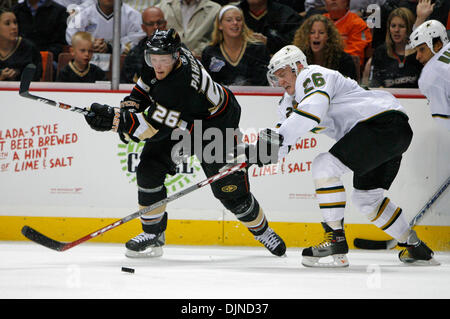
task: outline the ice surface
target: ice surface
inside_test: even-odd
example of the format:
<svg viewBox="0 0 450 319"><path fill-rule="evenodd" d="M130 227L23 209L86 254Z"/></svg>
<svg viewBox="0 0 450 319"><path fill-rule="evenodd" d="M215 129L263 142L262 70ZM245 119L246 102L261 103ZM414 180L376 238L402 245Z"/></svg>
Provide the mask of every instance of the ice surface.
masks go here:
<svg viewBox="0 0 450 319"><path fill-rule="evenodd" d="M350 267L342 269L326 269L306 268L301 265L301 248L289 248L285 258L274 257L263 247L176 246L166 245L162 257L151 259L131 259L124 256L124 246L120 244L98 244L86 243L64 252L56 252L30 242L0 242L0 299L73 299L86 298L93 299L130 298L145 299L149 298L168 299L290 299L354 298L358 299L373 298L406 298L443 299L450 298L450 252L436 252L435 259L442 263L439 267L407 266L400 263L397 256L398 251L370 251L352 250L349 254ZM122 272L121 267L135 268L135 274Z"/></svg>

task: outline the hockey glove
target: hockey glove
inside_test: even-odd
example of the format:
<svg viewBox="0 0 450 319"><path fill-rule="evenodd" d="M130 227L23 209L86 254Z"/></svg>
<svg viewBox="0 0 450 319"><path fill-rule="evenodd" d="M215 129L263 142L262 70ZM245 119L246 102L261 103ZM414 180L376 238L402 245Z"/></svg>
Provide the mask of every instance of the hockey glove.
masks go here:
<svg viewBox="0 0 450 319"><path fill-rule="evenodd" d="M118 132L121 138L124 142L130 139L138 143L142 140L149 138L155 135L158 131L146 121L142 113L136 113L124 109L114 108L110 106L93 103L91 106L90 110L93 115L85 116L87 122L92 129L99 131L106 131L111 130L115 132Z"/></svg>
<svg viewBox="0 0 450 319"><path fill-rule="evenodd" d="M141 112L144 110L140 110L140 103L135 98L128 96L126 97L125 97L123 101L120 102L120 107L121 109L130 111L135 112Z"/></svg>
<svg viewBox="0 0 450 319"><path fill-rule="evenodd" d="M256 162L259 167L270 164L274 164L278 162L278 154L279 150L282 145L283 141L283 136L274 130L267 128L259 132L259 136L256 145L257 156L256 157ZM250 158L251 154L247 157Z"/></svg>
<svg viewBox="0 0 450 319"><path fill-rule="evenodd" d="M113 129L113 122L115 122L115 128L118 128L118 124L120 120L120 110L107 105L102 105L97 103L93 103L90 108L91 113L85 116L86 121L91 128L97 131L108 131Z"/></svg>
<svg viewBox="0 0 450 319"><path fill-rule="evenodd" d="M260 131L257 143L255 144L246 144L242 151L242 145L238 145L237 150L238 155L244 153L247 162L251 165L256 164L260 167L265 165L277 163L279 150L282 145L283 140L283 136L271 129L268 128ZM236 156L235 160L238 160L240 156Z"/></svg>

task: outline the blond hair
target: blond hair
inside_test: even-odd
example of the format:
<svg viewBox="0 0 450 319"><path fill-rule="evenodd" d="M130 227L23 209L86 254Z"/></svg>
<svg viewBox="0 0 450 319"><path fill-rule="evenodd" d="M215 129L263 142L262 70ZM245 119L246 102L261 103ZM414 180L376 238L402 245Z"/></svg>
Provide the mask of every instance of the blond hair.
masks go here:
<svg viewBox="0 0 450 319"><path fill-rule="evenodd" d="M407 8L403 7L399 7L391 12L388 18L387 23L387 28L385 42L386 47L387 51L387 55L392 58L395 58L395 46L391 36L390 27L391 22L393 18L397 17L401 18L404 22L406 26L406 40L408 40L409 36L412 32L412 30L415 20L414 14Z"/></svg>
<svg viewBox="0 0 450 319"><path fill-rule="evenodd" d="M248 28L245 22L244 14L243 13L241 9L237 7L233 7L235 8L230 8L220 14L220 12L217 14L214 23L214 28L212 34L212 38L210 44L211 45L213 46L222 43L224 40L223 33L219 28L220 23L226 11L233 9L238 10L242 18L243 25L243 29L241 35L242 39L245 41L252 43L263 43L253 37L253 31Z"/></svg>
<svg viewBox="0 0 450 319"><path fill-rule="evenodd" d="M72 42L72 46L76 45L76 43L80 40L84 40L89 41L92 43L94 42L94 38L91 33L83 31L78 31L73 35L71 40Z"/></svg>
<svg viewBox="0 0 450 319"><path fill-rule="evenodd" d="M303 51L307 58L308 63L313 64L314 56L310 46L310 34L312 27L315 22L322 22L325 26L326 32L328 36L328 39L325 44L324 51L325 61L323 66L328 68L335 69L339 66L339 60L342 54L344 46L342 38L338 30L332 21L328 18L320 14L316 14L311 16L302 23L301 27L296 32L294 37L293 44L298 47Z"/></svg>

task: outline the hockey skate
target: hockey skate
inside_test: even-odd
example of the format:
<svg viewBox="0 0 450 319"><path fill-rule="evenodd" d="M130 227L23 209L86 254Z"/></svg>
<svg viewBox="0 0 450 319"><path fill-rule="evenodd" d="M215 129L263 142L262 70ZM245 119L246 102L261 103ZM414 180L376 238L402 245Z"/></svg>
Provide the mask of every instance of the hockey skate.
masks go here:
<svg viewBox="0 0 450 319"><path fill-rule="evenodd" d="M286 252L286 246L282 238L278 235L269 227L267 227L263 234L254 237L257 240L265 246L272 254L280 257L284 257Z"/></svg>
<svg viewBox="0 0 450 319"><path fill-rule="evenodd" d="M441 264L433 258L434 252L422 241L418 237L415 231L411 230L407 240L405 243L398 243L398 246L406 248L399 252L399 260L406 264L417 265L436 266Z"/></svg>
<svg viewBox="0 0 450 319"><path fill-rule="evenodd" d="M345 233L343 229L338 230L334 230L323 221L322 225L325 231L325 238L323 242L315 246L305 248L302 253L303 258L302 260L302 264L307 267L323 267L328 268L347 267L349 264L346 254L348 253L348 247L345 236ZM322 258L331 256L333 260L329 262L320 262L321 257Z"/></svg>
<svg viewBox="0 0 450 319"><path fill-rule="evenodd" d="M159 257L163 255L163 247L165 243L165 233L153 234L144 232L129 240L125 245L127 249L125 255L131 258L144 258Z"/></svg>

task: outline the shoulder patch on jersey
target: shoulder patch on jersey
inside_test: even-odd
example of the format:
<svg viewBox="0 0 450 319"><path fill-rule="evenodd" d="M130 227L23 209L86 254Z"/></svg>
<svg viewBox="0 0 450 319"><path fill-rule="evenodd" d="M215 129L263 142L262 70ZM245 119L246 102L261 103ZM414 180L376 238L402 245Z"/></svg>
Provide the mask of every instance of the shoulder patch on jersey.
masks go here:
<svg viewBox="0 0 450 319"><path fill-rule="evenodd" d="M181 55L180 54L180 59L183 65L187 65L188 63L187 58L185 56Z"/></svg>

